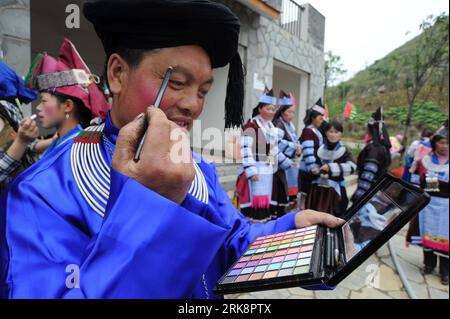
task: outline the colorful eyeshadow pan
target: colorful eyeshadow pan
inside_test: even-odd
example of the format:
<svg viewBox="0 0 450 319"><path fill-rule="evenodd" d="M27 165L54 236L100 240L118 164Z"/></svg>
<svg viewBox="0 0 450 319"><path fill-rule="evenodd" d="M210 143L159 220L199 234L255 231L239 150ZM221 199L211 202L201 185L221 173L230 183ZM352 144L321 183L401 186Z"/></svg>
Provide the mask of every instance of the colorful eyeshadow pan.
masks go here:
<svg viewBox="0 0 450 319"><path fill-rule="evenodd" d="M258 255L254 255L251 257L251 261L258 260L260 260L263 256L263 254L256 254Z"/></svg>
<svg viewBox="0 0 450 319"><path fill-rule="evenodd" d="M263 255L263 257L264 259L269 258L271 258L275 256L275 252L269 252Z"/></svg>
<svg viewBox="0 0 450 319"><path fill-rule="evenodd" d="M249 250L245 252L244 255L246 256L254 254L256 251L257 250Z"/></svg>
<svg viewBox="0 0 450 319"><path fill-rule="evenodd" d="M293 254L286 256L285 261L296 260L298 256L297 254Z"/></svg>
<svg viewBox="0 0 450 319"><path fill-rule="evenodd" d="M312 253L312 251L307 252L301 253L299 255L299 259L301 259L311 257Z"/></svg>
<svg viewBox="0 0 450 319"><path fill-rule="evenodd" d="M301 252L304 252L313 250L313 245L308 245L306 246L302 246L300 249Z"/></svg>
<svg viewBox="0 0 450 319"><path fill-rule="evenodd" d="M306 258L305 259L301 259L297 261L296 266L305 266L310 264L310 259Z"/></svg>
<svg viewBox="0 0 450 319"><path fill-rule="evenodd" d="M304 267L298 267L294 269L294 275L300 275L308 273L309 268L306 266L302 266Z"/></svg>
<svg viewBox="0 0 450 319"><path fill-rule="evenodd" d="M294 261L286 261L288 262L284 262L281 267L281 268L285 269L287 268L291 268L295 266L296 262Z"/></svg>
<svg viewBox="0 0 450 319"><path fill-rule="evenodd" d="M227 275L230 276L236 276L240 274L242 270L240 269L234 269Z"/></svg>
<svg viewBox="0 0 450 319"><path fill-rule="evenodd" d="M278 234L258 238L248 249L224 278L221 283L226 284L240 283L250 281L257 281L291 276L309 274L317 227L315 225L304 229L294 230Z"/></svg>
<svg viewBox="0 0 450 319"><path fill-rule="evenodd" d="M287 254L288 250L284 249L285 250L280 250L275 253L276 258L277 257L281 256L285 256Z"/></svg>
<svg viewBox="0 0 450 319"><path fill-rule="evenodd" d="M292 243L291 242L290 247L297 247L302 246L302 242L300 241L296 241Z"/></svg>
<svg viewBox="0 0 450 319"><path fill-rule="evenodd" d="M272 259L268 258L266 259L262 259L264 260L259 261L259 265L266 265L270 264Z"/></svg>
<svg viewBox="0 0 450 319"><path fill-rule="evenodd" d="M284 261L285 256L279 256L281 257L276 257L272 259L272 263L276 263Z"/></svg>
<svg viewBox="0 0 450 319"><path fill-rule="evenodd" d="M279 270L281 267L282 263L273 263L275 264L270 264L268 267L268 271Z"/></svg>
<svg viewBox="0 0 450 319"><path fill-rule="evenodd" d="M253 273L253 272L255 268L253 267L249 267L251 268L244 268L241 273L242 274L249 274Z"/></svg>
<svg viewBox="0 0 450 319"><path fill-rule="evenodd" d="M243 276L238 276L235 281L236 282L241 282L248 281L248 280L250 277L250 275L241 275Z"/></svg>
<svg viewBox="0 0 450 319"><path fill-rule="evenodd" d="M256 267L254 272L257 273L261 272L265 272L266 271L268 267L267 265L262 265L264 266L260 266Z"/></svg>
<svg viewBox="0 0 450 319"><path fill-rule="evenodd" d="M253 281L260 280L262 279L264 274L262 273L256 273L252 275L251 275L249 279L249 281Z"/></svg>
<svg viewBox="0 0 450 319"><path fill-rule="evenodd" d="M289 276L293 275L293 268L288 268L290 269L283 269L279 272L278 276L280 277Z"/></svg>
<svg viewBox="0 0 450 319"><path fill-rule="evenodd" d="M233 276L235 277L226 277L223 281L224 284L234 283L237 277Z"/></svg>
<svg viewBox="0 0 450 319"><path fill-rule="evenodd" d="M263 277L265 279L274 278L278 275L278 271L269 271L271 272L266 272Z"/></svg>

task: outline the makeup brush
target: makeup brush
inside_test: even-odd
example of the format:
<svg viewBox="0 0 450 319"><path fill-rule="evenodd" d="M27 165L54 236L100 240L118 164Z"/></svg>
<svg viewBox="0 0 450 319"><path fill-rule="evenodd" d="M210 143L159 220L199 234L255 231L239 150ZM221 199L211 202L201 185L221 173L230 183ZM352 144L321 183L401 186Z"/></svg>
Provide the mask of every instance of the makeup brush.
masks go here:
<svg viewBox="0 0 450 319"><path fill-rule="evenodd" d="M333 269L335 265L335 237L334 232L331 231L330 238L331 242L330 259L330 265Z"/></svg>
<svg viewBox="0 0 450 319"><path fill-rule="evenodd" d="M159 90L155 101L153 105L157 108L159 108L166 89L173 71L173 67L169 67L166 72L161 86ZM136 153L134 159L135 161L139 161L144 144L145 139L147 135L148 129L148 127L147 127L143 136L140 142Z"/></svg>
<svg viewBox="0 0 450 319"><path fill-rule="evenodd" d="M339 246L339 242L337 234L335 232L334 237L335 242L334 247L334 258L336 268L338 265L339 267L339 257L340 253Z"/></svg>
<svg viewBox="0 0 450 319"><path fill-rule="evenodd" d="M327 227L326 232L326 254L325 265L328 267L332 266L331 265L331 261L332 257L331 252L331 234L329 229Z"/></svg>

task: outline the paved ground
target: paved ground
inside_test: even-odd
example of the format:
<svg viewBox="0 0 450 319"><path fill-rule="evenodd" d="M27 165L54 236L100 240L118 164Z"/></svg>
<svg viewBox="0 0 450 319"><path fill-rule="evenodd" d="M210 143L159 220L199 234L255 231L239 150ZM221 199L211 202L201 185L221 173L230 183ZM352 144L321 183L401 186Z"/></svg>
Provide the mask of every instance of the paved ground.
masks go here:
<svg viewBox="0 0 450 319"><path fill-rule="evenodd" d="M299 288L295 288L226 296L227 298L246 299L408 299L409 297L396 271L387 245L385 245L341 283L334 291L309 291ZM441 285L439 275L436 273L431 275L423 276L420 271L420 267L422 267L422 252L421 248L415 246L405 247L405 235L406 229L404 229L391 239L394 249L396 250L399 261L418 299L449 299L449 287ZM354 190L354 186L348 189L350 194Z"/></svg>
<svg viewBox="0 0 450 319"><path fill-rule="evenodd" d="M309 291L299 288L295 288L226 296L227 298L248 299L359 299L410 299L405 290L393 264L387 245L381 248L377 253L370 258L341 283L335 291ZM449 299L449 291L448 286L441 286L438 274L424 276L420 273L420 269L422 261L422 250L418 247L405 248L403 230L402 233L396 236L391 240L396 251L403 269L411 285L419 299Z"/></svg>

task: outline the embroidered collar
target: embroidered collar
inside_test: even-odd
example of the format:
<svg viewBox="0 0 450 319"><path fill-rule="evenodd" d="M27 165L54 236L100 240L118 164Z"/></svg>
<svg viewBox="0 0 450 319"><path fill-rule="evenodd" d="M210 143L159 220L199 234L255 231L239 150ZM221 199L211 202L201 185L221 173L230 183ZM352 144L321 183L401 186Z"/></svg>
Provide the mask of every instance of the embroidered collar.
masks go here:
<svg viewBox="0 0 450 319"><path fill-rule="evenodd" d="M339 142L336 146L334 150L328 150L324 144L319 147L317 154L322 160L327 160L334 161L338 159L344 155L346 151L346 148Z"/></svg>
<svg viewBox="0 0 450 319"><path fill-rule="evenodd" d="M295 127L293 123L292 125L292 122L287 122L282 119L281 120L281 121L286 129L286 130L291 138L293 142L297 142L298 141L298 137L295 131Z"/></svg>
<svg viewBox="0 0 450 319"><path fill-rule="evenodd" d="M90 127L81 132L75 139L71 151L71 164L72 172L79 190L81 194L93 211L102 217L104 216L109 196L110 189L111 153L115 145L119 131L113 124L108 113L105 123L97 126ZM198 164L194 161L195 177L188 192L198 200L206 204L209 202L209 192L205 177Z"/></svg>
<svg viewBox="0 0 450 319"><path fill-rule="evenodd" d="M422 163L425 168L430 171L438 173L448 173L449 171L449 161L448 161L444 164L439 164L437 158L438 157L434 154L430 155L428 155L423 158Z"/></svg>
<svg viewBox="0 0 450 319"><path fill-rule="evenodd" d="M317 137L319 140L319 145L323 145L324 142L323 137L321 133L317 128L312 125L309 125L307 128L311 129Z"/></svg>
<svg viewBox="0 0 450 319"><path fill-rule="evenodd" d="M276 133L274 130L275 128L272 122L269 121L268 124L268 128L264 126L262 119L258 116L254 118L254 119L257 124L262 131L266 140L266 143L273 144L274 144L277 136L276 137Z"/></svg>

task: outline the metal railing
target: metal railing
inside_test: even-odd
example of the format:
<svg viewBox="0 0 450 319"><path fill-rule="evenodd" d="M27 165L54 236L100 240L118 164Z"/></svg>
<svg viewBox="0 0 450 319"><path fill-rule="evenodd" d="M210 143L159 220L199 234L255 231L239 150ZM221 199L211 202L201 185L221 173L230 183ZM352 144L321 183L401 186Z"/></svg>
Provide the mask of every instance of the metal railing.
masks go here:
<svg viewBox="0 0 450 319"><path fill-rule="evenodd" d="M404 287L410 299L417 299L417 296L414 290L410 284L408 279L403 269L397 256L397 253L391 241L389 241L388 244L388 248L390 252L391 258L393 262L397 272L398 273Z"/></svg>
<svg viewBox="0 0 450 319"><path fill-rule="evenodd" d="M294 35L300 38L301 36L302 19L304 8L295 1L293 0L282 0L282 10L280 22L281 27L289 32Z"/></svg>

